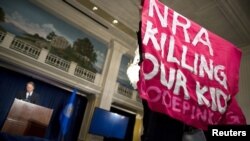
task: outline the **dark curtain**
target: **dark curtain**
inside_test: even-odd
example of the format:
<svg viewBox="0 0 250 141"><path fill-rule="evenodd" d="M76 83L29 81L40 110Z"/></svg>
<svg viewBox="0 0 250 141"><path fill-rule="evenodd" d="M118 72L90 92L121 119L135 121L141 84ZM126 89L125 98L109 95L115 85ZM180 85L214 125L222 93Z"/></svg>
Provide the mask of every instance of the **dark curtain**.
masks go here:
<svg viewBox="0 0 250 141"><path fill-rule="evenodd" d="M111 138L104 138L104 141L131 141L133 140L133 136L135 121L136 115L134 114L129 113L119 109L112 107L111 107L110 111L121 115L125 116L129 118L129 120L125 136L123 140L119 139Z"/></svg>
<svg viewBox="0 0 250 141"><path fill-rule="evenodd" d="M17 92L25 90L26 84L29 81L33 81L36 87L35 91L39 96L39 100L37 104L54 110L51 120L46 132L45 138L51 140L56 140L59 136L60 125L59 118L62 111L67 101L71 94L71 92L62 89L47 83L38 80L23 74L6 69L7 68L0 67L0 124L1 129L3 125L10 109L15 97L16 97ZM77 140L81 125L85 110L87 103L87 98L82 96L77 95L76 102L72 116L72 119L69 127L69 131L65 137L65 141L75 141Z"/></svg>

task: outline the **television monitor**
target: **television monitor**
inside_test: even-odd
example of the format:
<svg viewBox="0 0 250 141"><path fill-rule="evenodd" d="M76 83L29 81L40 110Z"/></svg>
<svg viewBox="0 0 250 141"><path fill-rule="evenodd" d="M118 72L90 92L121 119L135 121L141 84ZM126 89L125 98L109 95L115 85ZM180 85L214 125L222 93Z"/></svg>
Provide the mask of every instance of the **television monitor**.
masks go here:
<svg viewBox="0 0 250 141"><path fill-rule="evenodd" d="M128 124L129 118L125 116L112 112L96 107L92 118L89 130L89 133L102 136L105 137L111 138L124 139L124 137L125 137Z"/></svg>

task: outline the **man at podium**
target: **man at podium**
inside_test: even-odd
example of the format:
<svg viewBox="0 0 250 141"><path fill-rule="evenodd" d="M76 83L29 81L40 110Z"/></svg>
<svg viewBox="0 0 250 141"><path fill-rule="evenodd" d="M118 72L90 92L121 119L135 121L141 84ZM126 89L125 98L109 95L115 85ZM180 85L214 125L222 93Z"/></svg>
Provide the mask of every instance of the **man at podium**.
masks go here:
<svg viewBox="0 0 250 141"><path fill-rule="evenodd" d="M16 98L32 103L37 104L39 98L37 93L34 92L35 86L34 82L31 81L27 83L26 86L26 91L19 92L16 97Z"/></svg>
<svg viewBox="0 0 250 141"><path fill-rule="evenodd" d="M15 99L11 107L7 117L2 128L1 132L5 134L0 135L0 141L2 141L1 136L3 137L5 136L11 140L16 140L14 137L21 138L21 136L29 136L33 138L31 139L35 139L32 137L39 137L43 138L46 134L46 130L50 122L51 117L53 112L53 109L49 109L49 108L38 105L39 99L38 94L34 92L35 87L34 82L28 82L26 85L26 90L17 94ZM12 139L10 138L12 137L14 138Z"/></svg>

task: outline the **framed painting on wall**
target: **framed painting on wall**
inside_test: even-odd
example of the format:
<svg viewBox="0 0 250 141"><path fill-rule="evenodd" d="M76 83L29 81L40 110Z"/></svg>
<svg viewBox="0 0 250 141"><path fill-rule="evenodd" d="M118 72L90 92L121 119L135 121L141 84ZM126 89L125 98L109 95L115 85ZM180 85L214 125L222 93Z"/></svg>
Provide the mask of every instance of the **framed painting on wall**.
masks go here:
<svg viewBox="0 0 250 141"><path fill-rule="evenodd" d="M83 29L75 26L69 22L64 20L52 13L28 0L0 0L0 32L8 32L15 35L15 37L27 43L35 46L39 48L44 48L49 50L49 53L53 54L68 61L73 61L77 63L77 65L90 71L96 73L102 73L108 48L108 44L93 35L90 34Z"/></svg>

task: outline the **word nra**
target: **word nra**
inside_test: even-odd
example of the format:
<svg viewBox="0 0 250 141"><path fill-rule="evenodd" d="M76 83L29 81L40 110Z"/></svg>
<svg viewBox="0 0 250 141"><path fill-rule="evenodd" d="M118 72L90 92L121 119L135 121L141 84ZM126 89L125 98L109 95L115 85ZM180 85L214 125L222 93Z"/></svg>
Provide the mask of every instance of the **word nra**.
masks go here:
<svg viewBox="0 0 250 141"><path fill-rule="evenodd" d="M145 70L143 73L145 80L149 81L160 75L160 81L163 87L164 85L169 90L173 90L173 94L180 95L181 87L183 90L185 99L189 100L193 92L188 86L194 84L188 84L190 83L187 76L191 76L198 79L195 82L195 92L197 101L200 106L205 105L213 111L219 111L222 115L226 110L227 106L227 102L231 99L228 87L227 76L225 72L226 68L225 66L214 62L213 58L214 54L214 51L211 44L208 32L205 28L201 28L195 33L193 38L190 37L191 33L189 33L192 26L191 21L178 13L173 11L173 16L168 16L171 10L166 5L161 11L154 0L150 0L148 16L151 17L146 22L146 30L143 39L143 45L148 46L149 42L153 44L152 52L144 52L144 59L152 65L152 70ZM209 55L203 52L197 53L191 48L196 48L199 47L208 47ZM205 81L209 83L214 81L220 84L215 87L211 87L204 85L200 81L204 82ZM184 34L183 38L184 44L181 44L180 40L175 38L176 34ZM156 26L153 18L155 13L160 22L160 26ZM158 89L148 89L147 92L150 90L156 90L156 94L162 95ZM168 34L166 29L170 29L172 33L168 36ZM183 69L189 71L189 74L183 73ZM167 24L171 21L172 19L172 24ZM160 40L157 40L159 36ZM170 66L166 66L167 63ZM205 78L202 81L201 78ZM175 51L180 51L176 53Z"/></svg>
<svg viewBox="0 0 250 141"><path fill-rule="evenodd" d="M228 131L220 131L217 129L212 129L212 136L246 136L246 133L248 132L244 131L234 131L231 129Z"/></svg>

